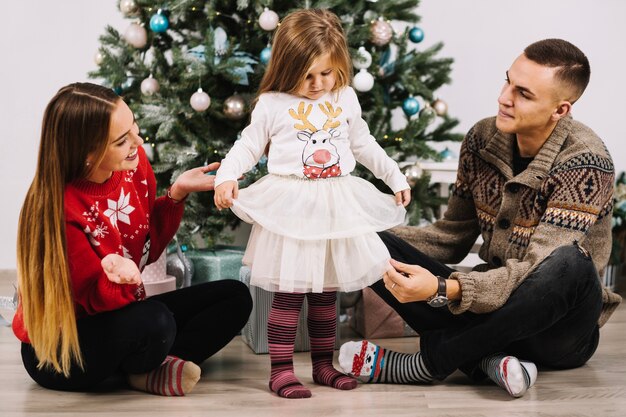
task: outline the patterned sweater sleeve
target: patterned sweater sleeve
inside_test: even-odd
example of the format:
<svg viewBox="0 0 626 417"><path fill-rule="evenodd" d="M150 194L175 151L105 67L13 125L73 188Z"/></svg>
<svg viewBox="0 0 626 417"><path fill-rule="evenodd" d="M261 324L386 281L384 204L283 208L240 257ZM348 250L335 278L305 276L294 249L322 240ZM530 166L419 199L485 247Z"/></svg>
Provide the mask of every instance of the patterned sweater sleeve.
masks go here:
<svg viewBox="0 0 626 417"><path fill-rule="evenodd" d="M476 271L468 273L455 272L450 277L459 280L462 291L462 300L450 305L450 310L457 314L466 311L477 313L486 313L498 309L506 302L510 295L539 264L558 247L583 241L592 225L606 229L604 236L610 236L612 198L614 175L612 163L593 153L576 155L552 168L547 179L543 183L534 204L542 205L543 214L531 237L526 253L521 259L508 259L502 267L482 272ZM608 259L593 259L598 268L603 267Z"/></svg>
<svg viewBox="0 0 626 417"><path fill-rule="evenodd" d="M467 177L465 173L468 172L467 166L470 162L470 156L467 150L466 141L463 141L461 148L457 177L451 191L447 209L444 214L443 218L426 227L404 226L396 227L390 230L422 252L443 263L458 263L468 254L480 232L475 208Z"/></svg>

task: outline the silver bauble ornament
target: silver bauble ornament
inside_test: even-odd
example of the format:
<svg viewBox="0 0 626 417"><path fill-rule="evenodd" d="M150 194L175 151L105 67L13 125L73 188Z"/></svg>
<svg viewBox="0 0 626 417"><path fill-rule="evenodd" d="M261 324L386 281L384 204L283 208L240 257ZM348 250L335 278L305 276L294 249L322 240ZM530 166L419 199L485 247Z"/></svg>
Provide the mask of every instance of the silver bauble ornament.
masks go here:
<svg viewBox="0 0 626 417"><path fill-rule="evenodd" d="M141 145L145 151L147 157L150 162L153 162L154 156L154 149L152 145L153 144L145 143Z"/></svg>
<svg viewBox="0 0 626 417"><path fill-rule="evenodd" d="M404 169L404 174L410 187L412 188L416 185L418 180L423 174L423 170L420 165L416 161L416 163Z"/></svg>
<svg viewBox="0 0 626 417"><path fill-rule="evenodd" d="M176 287L181 288L185 286L189 286L194 270L194 264L181 252L179 253L172 253L167 255L166 260L166 274L176 277Z"/></svg>
<svg viewBox="0 0 626 417"><path fill-rule="evenodd" d="M154 78L151 76L143 80L140 86L140 87L142 94L147 95L145 96L150 96L158 92L160 88L158 81Z"/></svg>
<svg viewBox="0 0 626 417"><path fill-rule="evenodd" d="M367 69L371 65L372 61L372 57L370 53L362 46L358 48L358 49L353 60L353 64L354 68L359 69Z"/></svg>
<svg viewBox="0 0 626 417"><path fill-rule="evenodd" d="M369 73L366 69L361 69L353 78L352 86L358 91L363 92L370 91L374 85L374 79L373 75Z"/></svg>
<svg viewBox="0 0 626 417"><path fill-rule="evenodd" d="M425 106L419 113L419 119L424 119L428 125L429 124L430 124L436 119L437 115L436 111L430 106Z"/></svg>
<svg viewBox="0 0 626 417"><path fill-rule="evenodd" d="M145 47L147 43L147 33L144 27L136 23L131 23L124 33L123 37L130 45L138 49Z"/></svg>
<svg viewBox="0 0 626 417"><path fill-rule="evenodd" d="M139 11L139 7L138 6L134 0L121 0L119 6L120 10L124 15L125 16L134 16Z"/></svg>
<svg viewBox="0 0 626 417"><path fill-rule="evenodd" d="M393 30L391 25L380 16L376 21L372 22L370 29L370 39L375 45L379 46L383 46L388 44L392 38L393 34Z"/></svg>
<svg viewBox="0 0 626 417"><path fill-rule="evenodd" d="M232 120L237 120L243 118L245 115L245 99L241 95L235 94L235 95L228 97L224 102L223 112L226 117Z"/></svg>
<svg viewBox="0 0 626 417"><path fill-rule="evenodd" d="M200 88L190 97L190 104L193 109L198 112L205 111L210 106L211 100L207 93L203 92L202 88Z"/></svg>
<svg viewBox="0 0 626 417"><path fill-rule="evenodd" d="M266 7L259 17L259 24L262 29L266 31L273 31L277 27L279 20L278 15L273 11L267 8Z"/></svg>
<svg viewBox="0 0 626 417"><path fill-rule="evenodd" d="M445 116L447 113L448 107L446 102L440 99L436 99L431 105L432 107L435 111L438 116Z"/></svg>

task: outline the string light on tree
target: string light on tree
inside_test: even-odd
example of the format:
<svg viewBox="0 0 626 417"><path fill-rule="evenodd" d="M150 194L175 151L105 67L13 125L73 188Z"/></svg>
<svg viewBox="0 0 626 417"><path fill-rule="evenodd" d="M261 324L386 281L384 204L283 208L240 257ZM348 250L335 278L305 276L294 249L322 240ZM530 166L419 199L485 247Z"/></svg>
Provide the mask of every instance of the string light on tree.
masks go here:
<svg viewBox="0 0 626 417"><path fill-rule="evenodd" d="M169 20L164 10L162 9L158 9L157 13L153 15L150 20L150 28L153 32L158 33L163 33L168 29L169 25Z"/></svg>
<svg viewBox="0 0 626 417"><path fill-rule="evenodd" d="M422 29L416 26L409 31L409 39L414 43L419 43L423 41L424 37L424 33Z"/></svg>
<svg viewBox="0 0 626 417"><path fill-rule="evenodd" d="M364 92L370 91L374 85L374 79L373 75L369 73L366 69L360 69L358 73L354 76L352 85L357 91Z"/></svg>
<svg viewBox="0 0 626 417"><path fill-rule="evenodd" d="M211 101L210 96L201 89L203 88L198 88L198 90L191 96L190 100L190 104L193 109L198 112L202 112L208 109L210 105Z"/></svg>
<svg viewBox="0 0 626 417"><path fill-rule="evenodd" d="M275 30L278 25L279 17L277 13L270 9L266 7L259 17L259 25L263 30L267 31L271 31Z"/></svg>
<svg viewBox="0 0 626 417"><path fill-rule="evenodd" d="M137 23L133 21L129 26L124 32L123 37L127 43L136 48L141 49L145 47L147 43L147 33L144 27Z"/></svg>
<svg viewBox="0 0 626 417"><path fill-rule="evenodd" d="M142 81L140 88L143 95L150 96L158 92L160 88L160 86L157 80L150 74L150 76Z"/></svg>
<svg viewBox="0 0 626 417"><path fill-rule="evenodd" d="M378 19L373 22L370 27L370 39L375 45L380 46L384 46L388 44L392 38L393 34L393 29L389 22L385 21L383 17L379 17Z"/></svg>

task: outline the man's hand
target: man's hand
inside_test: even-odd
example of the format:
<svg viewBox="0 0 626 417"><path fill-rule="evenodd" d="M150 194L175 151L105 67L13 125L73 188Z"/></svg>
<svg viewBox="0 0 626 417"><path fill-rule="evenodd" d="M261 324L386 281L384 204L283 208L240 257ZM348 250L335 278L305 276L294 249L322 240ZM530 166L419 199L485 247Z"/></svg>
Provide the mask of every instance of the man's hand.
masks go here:
<svg viewBox="0 0 626 417"><path fill-rule="evenodd" d="M219 210L229 208L233 205L233 199L237 199L238 195L238 185L237 181L227 181L217 186L215 190L214 201L216 206Z"/></svg>
<svg viewBox="0 0 626 417"><path fill-rule="evenodd" d="M417 265L409 265L391 259L390 263L392 267L384 274L383 279L387 289L396 299L402 303L425 300L437 292L438 286L438 279L429 271Z"/></svg>
<svg viewBox="0 0 626 417"><path fill-rule="evenodd" d="M131 260L116 254L108 254L101 261L101 265L108 279L114 283L123 284L140 284L142 283L140 271L136 264Z"/></svg>
<svg viewBox="0 0 626 417"><path fill-rule="evenodd" d="M183 200L190 192L209 191L214 189L215 177L214 175L207 175L207 173L218 169L220 165L219 161L206 166L194 168L184 172L177 178L170 188L170 195L173 200Z"/></svg>

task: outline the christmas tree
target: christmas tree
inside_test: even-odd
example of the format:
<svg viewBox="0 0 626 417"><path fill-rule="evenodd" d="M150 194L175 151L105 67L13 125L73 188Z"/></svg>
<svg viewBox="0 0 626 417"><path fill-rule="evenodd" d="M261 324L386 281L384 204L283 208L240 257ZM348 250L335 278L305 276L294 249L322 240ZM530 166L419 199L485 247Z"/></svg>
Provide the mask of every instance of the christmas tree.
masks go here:
<svg viewBox="0 0 626 417"><path fill-rule="evenodd" d="M424 37L416 10L419 0L328 0L324 1L240 0L121 0L118 7L130 23L122 34L109 25L100 39L102 45L94 58L99 68L88 75L102 80L122 96L136 114L149 158L152 162L161 192L184 170L222 159L248 121L251 105L271 54L272 35L282 16L300 8L329 8L341 18L351 51L355 70L353 85L359 96L364 118L381 146L404 168L413 190L413 200L409 209L409 222L415 225L441 203L428 184L429 180L412 161L416 159L438 159L438 153L429 146L430 141L461 140L460 135L451 132L458 122L448 116L446 103L436 97L436 90L450 80L451 58L436 58L442 47L440 43L422 51L418 46ZM201 234L210 246L224 236L225 230L238 224L238 219L229 211L216 211L212 193L197 193L189 197L179 237L187 241L193 234ZM267 173L262 159L255 169L245 175L241 188ZM354 174L363 176L385 191L390 191L361 166Z"/></svg>

